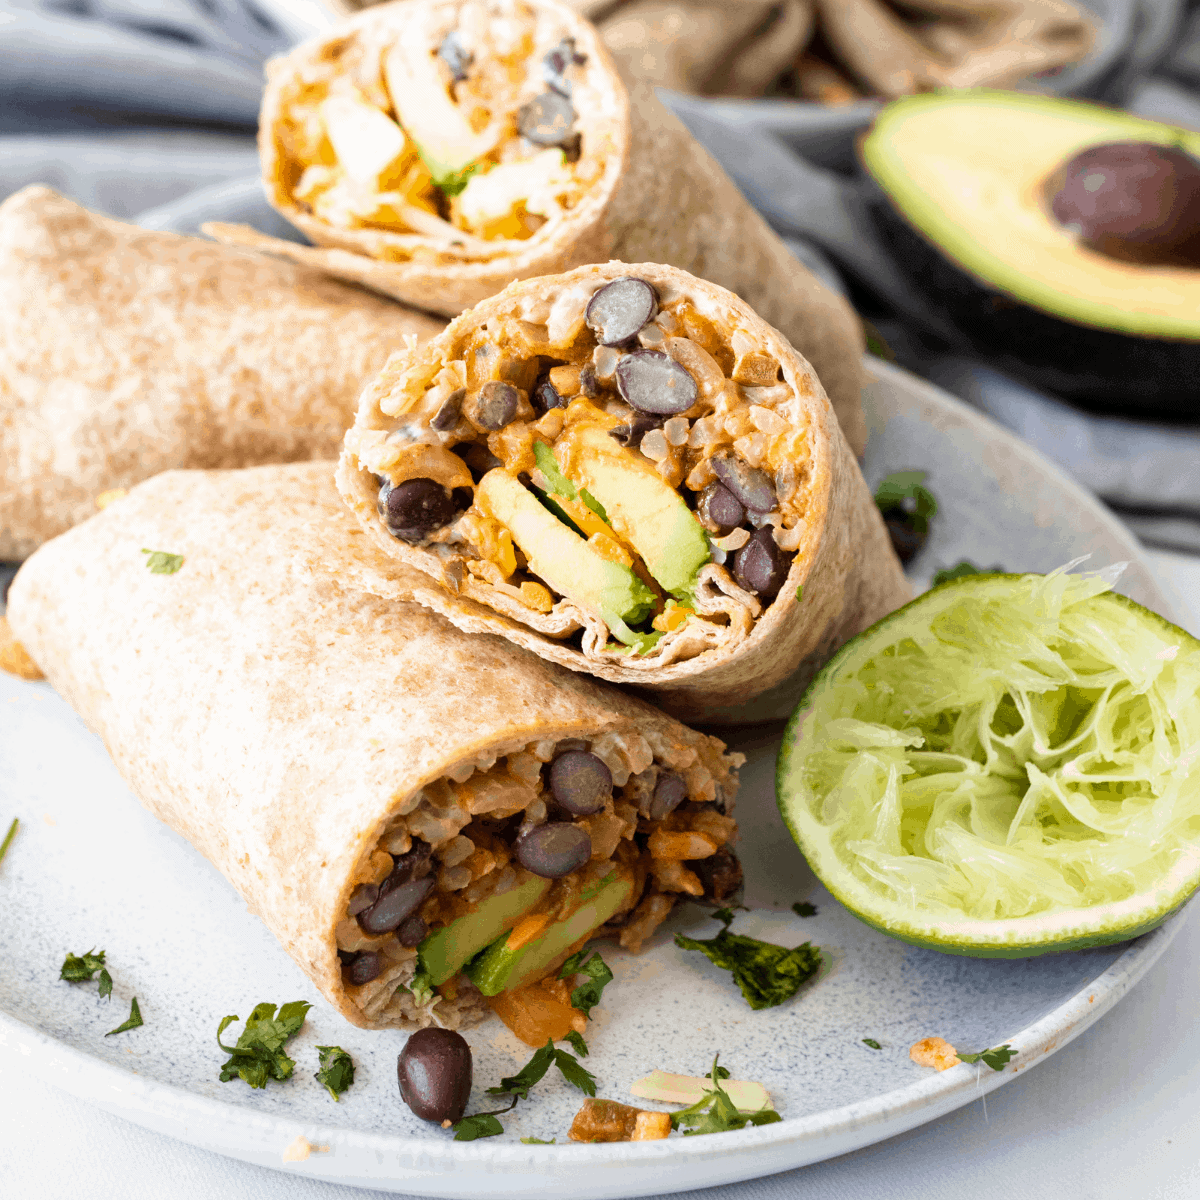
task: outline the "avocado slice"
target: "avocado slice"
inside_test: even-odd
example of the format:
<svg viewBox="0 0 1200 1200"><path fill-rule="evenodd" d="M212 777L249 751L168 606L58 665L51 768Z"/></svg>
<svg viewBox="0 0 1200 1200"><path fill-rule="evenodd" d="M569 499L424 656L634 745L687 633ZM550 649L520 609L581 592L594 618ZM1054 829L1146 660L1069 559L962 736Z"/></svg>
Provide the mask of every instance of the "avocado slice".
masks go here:
<svg viewBox="0 0 1200 1200"><path fill-rule="evenodd" d="M1195 412L1194 380L1200 376L1200 269L1123 261L1089 248L1053 215L1050 191L1065 165L1084 149L1115 143L1136 142L1170 146L1200 159L1200 134L1092 104L1028 94L978 90L935 93L904 98L884 107L860 148L863 165L878 189L869 203L871 215L913 283L924 291L945 328L939 331L965 349L988 355L1009 372L1088 406L1168 415Z"/></svg>
<svg viewBox="0 0 1200 1200"><path fill-rule="evenodd" d="M571 916L550 926L537 938L511 951L507 948L508 934L496 941L466 968L466 974L484 995L495 995L501 992L518 989L541 978L554 964L556 959L564 958L570 948L606 922L630 897L634 881L627 874L613 879L609 877L591 893Z"/></svg>
<svg viewBox="0 0 1200 1200"><path fill-rule="evenodd" d="M591 545L554 516L528 489L501 467L487 473L476 487L476 503L509 529L515 542L529 559L531 570L562 595L604 614L613 614L631 625L643 620L654 607L655 596L629 567L602 557Z"/></svg>
<svg viewBox="0 0 1200 1200"><path fill-rule="evenodd" d="M523 915L539 903L551 886L552 881L535 876L519 886L499 895L494 895L481 902L477 909L434 931L422 940L418 948L420 966L428 973L431 986L437 986L458 973L466 962L516 924Z"/></svg>
<svg viewBox="0 0 1200 1200"><path fill-rule="evenodd" d="M570 477L599 501L614 529L639 552L650 573L663 589L681 600L690 600L697 570L712 556L702 527L683 499L646 461L618 444L599 425L581 424L572 429L567 438Z"/></svg>

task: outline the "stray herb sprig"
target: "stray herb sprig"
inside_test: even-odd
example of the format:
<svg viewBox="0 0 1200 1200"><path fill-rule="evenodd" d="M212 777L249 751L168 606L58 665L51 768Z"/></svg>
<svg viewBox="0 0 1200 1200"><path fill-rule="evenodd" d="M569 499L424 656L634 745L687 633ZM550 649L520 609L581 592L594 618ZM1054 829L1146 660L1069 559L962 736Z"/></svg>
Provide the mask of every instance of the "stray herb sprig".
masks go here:
<svg viewBox="0 0 1200 1200"><path fill-rule="evenodd" d="M308 1002L296 1001L281 1006L276 1017L276 1005L265 1002L255 1006L235 1046L230 1048L221 1042L221 1035L230 1024L240 1019L237 1015L227 1015L221 1020L217 1034L217 1044L231 1057L221 1066L220 1079L223 1083L240 1076L251 1088L264 1088L269 1077L281 1081L288 1079L294 1070L295 1062L283 1052L284 1045L299 1031L311 1006Z"/></svg>
<svg viewBox="0 0 1200 1200"><path fill-rule="evenodd" d="M93 949L81 956L68 952L61 968L60 978L71 983L88 982L99 972L99 994L101 998L110 998L113 984L112 978L105 965L105 950L97 953Z"/></svg>
<svg viewBox="0 0 1200 1200"><path fill-rule="evenodd" d="M19 826L19 819L14 817L11 823L2 843L0 843L0 862L2 862L8 850L14 839Z"/></svg>
<svg viewBox="0 0 1200 1200"><path fill-rule="evenodd" d="M980 1052L964 1054L956 1052L958 1059L962 1062L970 1064L981 1061L993 1070L998 1072L1003 1070L1006 1064L1015 1056L1016 1052L1012 1050L1011 1045L1007 1044L984 1050Z"/></svg>
<svg viewBox="0 0 1200 1200"><path fill-rule="evenodd" d="M126 1021L104 1035L105 1037L137 1028L144 1024L136 996L132 998L130 1014Z"/></svg>
<svg viewBox="0 0 1200 1200"><path fill-rule="evenodd" d="M922 471L900 471L889 475L882 480L876 489L875 500L878 508L884 515L898 513L904 516L919 535L928 533L929 523L939 510L935 496L922 484L928 472Z"/></svg>
<svg viewBox="0 0 1200 1200"><path fill-rule="evenodd" d="M143 548L140 552L147 556L146 565L152 574L175 574L184 564L184 556L164 551Z"/></svg>
<svg viewBox="0 0 1200 1200"><path fill-rule="evenodd" d="M794 913L798 916L802 918L817 916L818 910L816 906L809 902L796 902L791 906Z"/></svg>
<svg viewBox="0 0 1200 1200"><path fill-rule="evenodd" d="M933 576L931 587L936 587L943 583L960 578L975 574L1000 573L1004 569L998 564L989 568L982 568L976 566L968 560L962 560L952 567L939 570Z"/></svg>
<svg viewBox="0 0 1200 1200"><path fill-rule="evenodd" d="M671 1121L673 1130L682 1130L685 1137L743 1129L748 1124L758 1126L779 1122L782 1117L773 1110L765 1108L750 1114L741 1114L727 1092L720 1086L720 1079L728 1078L729 1072L718 1065L719 1054L714 1058L710 1074L713 1090L705 1089L704 1098L685 1109L672 1114Z"/></svg>
<svg viewBox="0 0 1200 1200"><path fill-rule="evenodd" d="M324 1086L336 1103L340 1099L340 1094L349 1088L354 1082L354 1066L350 1055L339 1046L317 1046L319 1057L319 1069L313 1077Z"/></svg>
<svg viewBox="0 0 1200 1200"><path fill-rule="evenodd" d="M861 1040L863 1044L874 1050L882 1050L882 1045L875 1038L863 1038Z"/></svg>
<svg viewBox="0 0 1200 1200"><path fill-rule="evenodd" d="M585 982L572 990L570 1000L572 1007L581 1011L590 1019L590 1010L599 1003L604 987L615 978L611 970L598 953L593 953L589 959L586 947L567 959L560 970L558 978L565 979L575 974L582 974L586 976Z"/></svg>

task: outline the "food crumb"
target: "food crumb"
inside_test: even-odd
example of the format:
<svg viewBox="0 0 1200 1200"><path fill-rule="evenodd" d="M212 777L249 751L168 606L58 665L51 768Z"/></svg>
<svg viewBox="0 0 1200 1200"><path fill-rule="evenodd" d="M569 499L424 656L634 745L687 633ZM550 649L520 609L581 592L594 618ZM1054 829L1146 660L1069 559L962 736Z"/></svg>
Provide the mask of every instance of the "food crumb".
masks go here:
<svg viewBox="0 0 1200 1200"><path fill-rule="evenodd" d="M12 634L7 618L0 615L0 669L7 673L28 681L36 681L44 679L44 675L22 645Z"/></svg>
<svg viewBox="0 0 1200 1200"><path fill-rule="evenodd" d="M44 814L43 819L44 823L52 827L56 827L56 821L50 814Z"/></svg>
<svg viewBox="0 0 1200 1200"><path fill-rule="evenodd" d="M910 1049L910 1059L919 1066L931 1067L939 1071L943 1071L957 1064L959 1060L956 1049L942 1038L930 1037L916 1042Z"/></svg>
<svg viewBox="0 0 1200 1200"><path fill-rule="evenodd" d="M327 1153L329 1148L325 1146L312 1144L302 1135L298 1135L293 1142L282 1151L282 1161L287 1162L297 1162L307 1160L313 1152Z"/></svg>
<svg viewBox="0 0 1200 1200"><path fill-rule="evenodd" d="M441 1121L441 1127L446 1130L452 1126L452 1122L448 1118Z"/></svg>

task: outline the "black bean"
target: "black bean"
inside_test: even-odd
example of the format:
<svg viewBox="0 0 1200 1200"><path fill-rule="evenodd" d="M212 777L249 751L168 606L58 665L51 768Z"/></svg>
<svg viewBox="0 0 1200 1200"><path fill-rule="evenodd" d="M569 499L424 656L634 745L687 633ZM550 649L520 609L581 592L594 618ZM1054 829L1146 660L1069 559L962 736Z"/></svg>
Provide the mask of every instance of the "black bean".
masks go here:
<svg viewBox="0 0 1200 1200"><path fill-rule="evenodd" d="M373 883L360 884L351 895L348 907L349 915L356 915L372 905L378 899L380 890L378 885Z"/></svg>
<svg viewBox="0 0 1200 1200"><path fill-rule="evenodd" d="M450 523L456 514L454 504L450 491L430 478L414 478L387 490L386 501L386 522L389 532L399 539L411 544L420 542L436 530Z"/></svg>
<svg viewBox="0 0 1200 1200"><path fill-rule="evenodd" d="M437 52L450 69L452 77L455 82L464 81L468 76L467 69L473 61L473 56L463 44L456 30L452 30L445 35L440 45Z"/></svg>
<svg viewBox="0 0 1200 1200"><path fill-rule="evenodd" d="M927 529L917 529L914 517L899 510L894 510L883 517L895 551L902 563L907 563L916 556L926 542L928 534Z"/></svg>
<svg viewBox="0 0 1200 1200"><path fill-rule="evenodd" d="M490 431L497 431L507 426L516 416L520 401L518 390L511 384L496 380L492 380L485 383L477 394L469 402L468 416L481 428Z"/></svg>
<svg viewBox="0 0 1200 1200"><path fill-rule="evenodd" d="M643 436L652 429L661 428L664 422L664 417L641 413L635 413L625 422L616 426L609 431L609 435L625 446L639 446Z"/></svg>
<svg viewBox="0 0 1200 1200"><path fill-rule="evenodd" d="M399 927L396 934L397 938L401 945L411 949L417 947L428 933L428 924L420 915L413 915L406 919Z"/></svg>
<svg viewBox="0 0 1200 1200"><path fill-rule="evenodd" d="M469 1045L460 1033L443 1028L429 1027L411 1034L398 1058L397 1073L401 1098L418 1118L439 1123L446 1121L457 1122L463 1115L470 1096L473 1074L472 1056Z"/></svg>
<svg viewBox="0 0 1200 1200"><path fill-rule="evenodd" d="M756 531L745 545L735 553L733 573L738 584L764 600L772 599L779 591L786 579L790 568L792 556L781 551L775 543L771 527L767 526Z"/></svg>
<svg viewBox="0 0 1200 1200"><path fill-rule="evenodd" d="M553 408L566 408L568 402L557 390L547 377L537 385L531 397L532 404L536 412L541 415Z"/></svg>
<svg viewBox="0 0 1200 1200"><path fill-rule="evenodd" d="M706 859L691 861L684 864L697 875L704 889L703 899L723 904L737 893L742 884L743 874L739 861L728 847L722 846L716 853Z"/></svg>
<svg viewBox="0 0 1200 1200"><path fill-rule="evenodd" d="M572 94L572 85L565 75L567 68L572 64L581 65L587 61L587 56L576 51L574 39L568 36L544 55L542 69L543 79L549 87L567 97Z"/></svg>
<svg viewBox="0 0 1200 1200"><path fill-rule="evenodd" d="M675 810L687 797L686 784L681 776L671 771L660 774L649 808L649 817L653 820L663 820Z"/></svg>
<svg viewBox="0 0 1200 1200"><path fill-rule="evenodd" d="M622 398L634 408L642 412L666 415L682 413L694 406L697 396L697 385L690 372L661 351L641 350L622 356L616 367L617 386Z"/></svg>
<svg viewBox="0 0 1200 1200"><path fill-rule="evenodd" d="M746 516L746 509L733 493L722 483L712 483L700 495L697 507L697 511L701 524L707 529L718 536L725 536L744 523Z"/></svg>
<svg viewBox="0 0 1200 1200"><path fill-rule="evenodd" d="M564 876L581 867L590 859L592 846L590 835L584 827L566 822L550 822L534 828L517 840L514 847L517 860L523 867L540 877L554 879Z"/></svg>
<svg viewBox="0 0 1200 1200"><path fill-rule="evenodd" d="M337 954L341 964L343 967L353 962L356 957L356 952L352 951L343 950L339 948Z"/></svg>
<svg viewBox="0 0 1200 1200"><path fill-rule="evenodd" d="M453 448L453 453L461 457L468 467L475 482L478 483L487 472L503 465L502 461L489 450L485 444L479 443L461 443Z"/></svg>
<svg viewBox="0 0 1200 1200"><path fill-rule="evenodd" d="M358 986L372 981L382 972L384 963L381 953L373 951L361 951L356 954L345 969L345 975L348 982L353 985Z"/></svg>
<svg viewBox="0 0 1200 1200"><path fill-rule="evenodd" d="M358 915L358 921L362 929L369 934L378 935L393 931L418 909L433 889L436 881L432 876L421 879L413 879L388 891L373 905Z"/></svg>
<svg viewBox="0 0 1200 1200"><path fill-rule="evenodd" d="M569 100L555 91L547 91L521 107L518 113L518 126L520 134L536 145L566 147L572 138L571 128L578 117Z"/></svg>
<svg viewBox="0 0 1200 1200"><path fill-rule="evenodd" d="M450 394L439 408L437 412L430 420L430 427L439 432L447 432L455 427L460 417L463 401L466 395L466 388L459 388Z"/></svg>
<svg viewBox="0 0 1200 1200"><path fill-rule="evenodd" d="M420 839L415 839L407 852L394 857L392 871L380 886L381 895L410 880L423 878L430 872L433 852L430 844Z"/></svg>
<svg viewBox="0 0 1200 1200"><path fill-rule="evenodd" d="M610 282L596 291L590 299L585 314L586 324L593 330L600 345L620 346L632 341L646 324L655 317L658 310L658 295L651 283L636 277L621 277Z"/></svg>
<svg viewBox="0 0 1200 1200"><path fill-rule="evenodd" d="M763 513L772 511L777 506L777 498L772 480L765 472L749 465L732 453L726 452L712 456L711 465L719 480L726 486L736 499L750 511Z"/></svg>
<svg viewBox="0 0 1200 1200"><path fill-rule="evenodd" d="M611 772L601 759L587 751L571 750L558 756L551 765L549 771L549 786L556 802L569 813L578 816L590 815L601 810L612 795L613 783Z"/></svg>

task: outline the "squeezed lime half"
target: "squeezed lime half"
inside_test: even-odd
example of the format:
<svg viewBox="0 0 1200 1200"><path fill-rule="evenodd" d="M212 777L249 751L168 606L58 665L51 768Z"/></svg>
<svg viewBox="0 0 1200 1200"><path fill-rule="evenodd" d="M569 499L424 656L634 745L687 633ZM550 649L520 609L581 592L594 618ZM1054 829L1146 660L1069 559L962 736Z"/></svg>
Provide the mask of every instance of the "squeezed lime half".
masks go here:
<svg viewBox="0 0 1200 1200"><path fill-rule="evenodd" d="M1153 928L1184 903L1200 882L1200 642L1160 616L1114 592L1103 577L1056 572L1049 575L978 574L947 582L883 619L845 645L814 680L785 733L777 765L777 800L785 821L813 870L836 898L868 924L906 941L965 956L1022 957L1123 941Z"/></svg>

